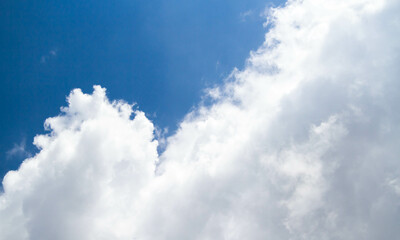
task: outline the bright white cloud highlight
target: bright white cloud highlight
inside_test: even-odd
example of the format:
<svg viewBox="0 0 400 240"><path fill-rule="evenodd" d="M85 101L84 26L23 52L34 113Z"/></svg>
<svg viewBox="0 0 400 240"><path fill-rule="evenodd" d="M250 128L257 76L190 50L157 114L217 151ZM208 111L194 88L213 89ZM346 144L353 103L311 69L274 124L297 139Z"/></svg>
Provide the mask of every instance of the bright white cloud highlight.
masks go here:
<svg viewBox="0 0 400 240"><path fill-rule="evenodd" d="M158 157L153 125L140 110L132 112L132 106L123 102L109 102L103 88L96 86L92 95L84 94L79 90L72 91L62 114L46 120L45 126L50 130L49 134L36 137L34 142L42 150L37 155L25 160L18 171L9 172L3 180L4 192L0 197L0 239L261 239L393 239L399 235L400 207L399 181L400 167L400 108L399 56L400 50L400 2L393 0L373 1L369 0L290 1L285 7L269 10L269 21L273 26L266 36L265 44L252 54L244 71L233 71L231 79L219 88L210 90L214 103L210 106L199 106L197 110L187 115L176 134L168 138L165 151Z"/></svg>

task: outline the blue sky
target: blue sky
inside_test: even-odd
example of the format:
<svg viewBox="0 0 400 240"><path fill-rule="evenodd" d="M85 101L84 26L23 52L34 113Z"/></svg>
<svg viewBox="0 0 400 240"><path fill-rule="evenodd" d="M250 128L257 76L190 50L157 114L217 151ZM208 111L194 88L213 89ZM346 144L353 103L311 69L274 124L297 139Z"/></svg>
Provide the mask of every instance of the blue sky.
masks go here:
<svg viewBox="0 0 400 240"><path fill-rule="evenodd" d="M264 41L263 11L266 7L280 5L283 1L264 1L260 0L238 1L199 1L168 1L164 0L148 1L17 1L5 0L0 2L0 42L1 46L0 63L0 110L2 114L0 125L1 136L0 141L0 175L2 176L10 169L16 169L20 163L27 155L21 151L24 144L26 150L32 153L36 151L31 142L36 134L43 132L43 122L47 117L58 115L60 106L65 106L65 98L73 88L80 88L85 92L91 92L94 83L107 88L109 97L138 103L139 108L147 113L152 120L161 128L168 127L172 133L178 122L199 100L203 89L219 83L235 67L242 68L250 51L256 49Z"/></svg>

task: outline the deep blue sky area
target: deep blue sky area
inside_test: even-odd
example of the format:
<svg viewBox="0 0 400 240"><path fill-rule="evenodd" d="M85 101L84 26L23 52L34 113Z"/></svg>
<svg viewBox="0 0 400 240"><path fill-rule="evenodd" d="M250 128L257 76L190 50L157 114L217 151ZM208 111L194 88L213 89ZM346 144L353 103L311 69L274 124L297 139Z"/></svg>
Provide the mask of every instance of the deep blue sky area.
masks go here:
<svg viewBox="0 0 400 240"><path fill-rule="evenodd" d="M85 92L91 93L93 84L99 84L107 88L109 99L123 99L129 102L136 102L141 110L145 111L158 127L168 127L171 134L176 128L177 124L188 111L199 101L203 89L219 83L229 74L234 67L242 68L250 50L254 50L263 43L265 30L263 26L264 19L260 16L266 7L280 5L283 1L248 0L244 1L200 0L156 0L152 1L136 0L105 1L101 0L73 1L38 1L2 0L0 4L0 131L0 178L9 170L16 169L27 154L20 151L11 152L14 146L26 144L26 150L33 154L37 151L32 144L33 138L36 134L44 133L43 122L48 117L58 115L60 106L66 106L65 98L73 88L80 88Z"/></svg>

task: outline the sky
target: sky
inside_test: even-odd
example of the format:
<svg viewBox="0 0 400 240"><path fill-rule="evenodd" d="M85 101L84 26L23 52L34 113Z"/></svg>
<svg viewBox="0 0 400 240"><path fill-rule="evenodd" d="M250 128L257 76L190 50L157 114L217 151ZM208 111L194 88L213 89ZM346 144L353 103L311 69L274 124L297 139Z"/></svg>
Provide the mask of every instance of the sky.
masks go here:
<svg viewBox="0 0 400 240"><path fill-rule="evenodd" d="M1 86L0 103L0 110L3 114L0 123L0 174L1 178L9 169L16 169L24 158L37 151L32 142L35 135L43 132L43 123L46 118L58 114L60 106L65 105L65 98L73 88L80 88L89 92L94 84L99 84L107 88L112 99L123 99L131 103L135 102L161 129L168 128L168 133L173 133L186 113L201 100L203 90L223 81L235 67L242 68L250 51L256 49L263 42L265 29L262 24L265 20L264 12L267 7L281 5L284 1L265 1L257 0L228 2L219 0L193 1L86 1L82 2L60 1L45 2L41 1L7 1L0 2L0 43L2 47L0 58L0 82Z"/></svg>
<svg viewBox="0 0 400 240"><path fill-rule="evenodd" d="M117 58L99 43L103 41L104 32L121 28L121 34L126 32L126 26L112 18L94 18L87 5L60 8L70 16L72 33L59 37L81 51L73 54L60 44L25 57L37 60L37 65L22 71L6 69L9 75L34 76L38 69L72 74L64 78L65 90L39 89L36 95L24 95L29 103L47 96L38 106L52 108L43 118L45 132L41 128L31 135L36 152L28 152L29 134L9 130L9 147L5 149L5 159L25 159L16 170L7 172L3 179L3 190L0 194L0 239L33 240L149 239L263 239L282 240L393 239L400 235L398 224L400 220L400 110L398 105L400 93L400 17L400 0L293 0L281 4L263 2L229 8L226 2L205 2L191 6L171 2L158 9L145 4L140 8L121 6L121 10L134 9L139 20L148 19L160 28L146 26L146 21L138 21L139 34L148 48L131 48L144 54L137 59L124 51L124 40L114 44L122 50L116 56L131 57L133 69L149 69L139 74L132 70L132 80L122 79L128 61ZM1 101L7 108L22 114L16 103ZM86 70L87 65L96 68L102 81L94 82L95 74ZM71 13L79 15L92 34L84 34L78 26L86 26ZM22 29L8 33L10 43L14 32L23 36L29 32ZM116 7L101 5L101 16L107 16L104 11ZM50 20L51 31L56 31L59 25ZM24 77L18 85L25 86L29 81ZM94 22L103 30L95 34ZM64 16L54 8L51 15ZM196 17L199 12L207 13L207 17ZM78 35L87 40L86 45L78 39ZM37 6L34 16L44 8ZM10 61L16 56L10 52L8 56ZM174 129L166 134L164 127ZM52 93L60 102L51 100ZM30 127L28 120L20 124ZM140 41L133 37L128 42Z"/></svg>

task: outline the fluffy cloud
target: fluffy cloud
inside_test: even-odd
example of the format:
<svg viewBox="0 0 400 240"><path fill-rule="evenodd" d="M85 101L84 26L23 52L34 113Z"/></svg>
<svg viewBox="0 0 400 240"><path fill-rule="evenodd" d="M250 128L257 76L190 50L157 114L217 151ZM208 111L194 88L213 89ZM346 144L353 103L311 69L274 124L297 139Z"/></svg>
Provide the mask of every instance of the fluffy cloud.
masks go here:
<svg viewBox="0 0 400 240"><path fill-rule="evenodd" d="M75 89L68 98L68 105L60 116L47 119L45 125L50 130L49 134L36 137L34 142L41 150L37 155L25 160L18 171L9 172L3 180L4 192L0 197L0 239L272 239L392 239L399 234L400 206L399 182L400 166L400 108L399 56L400 50L400 2L393 0L304 0L288 2L284 7L268 10L269 22L272 26L267 34L263 46L251 54L243 71L235 71L222 87L210 90L211 106L200 106L185 117L176 133L167 139L165 151L158 157L153 124L139 111L132 112L132 106L123 102L111 102L106 98L104 89L96 86L92 95L85 94Z"/></svg>
<svg viewBox="0 0 400 240"><path fill-rule="evenodd" d="M42 150L37 155L24 161L17 172L8 172L3 181L5 193L1 196L0 225L1 239L127 239L132 233L131 228L128 224L133 216L128 214L133 207L139 193L153 177L157 160L157 142L153 140L153 124L140 112L135 112L135 118L131 120L132 106L122 102L109 102L105 96L105 89L96 86L92 95L83 94L80 90L74 90L68 98L69 107L62 109L63 114L46 120L45 125L51 132L50 134L37 136L33 142Z"/></svg>

